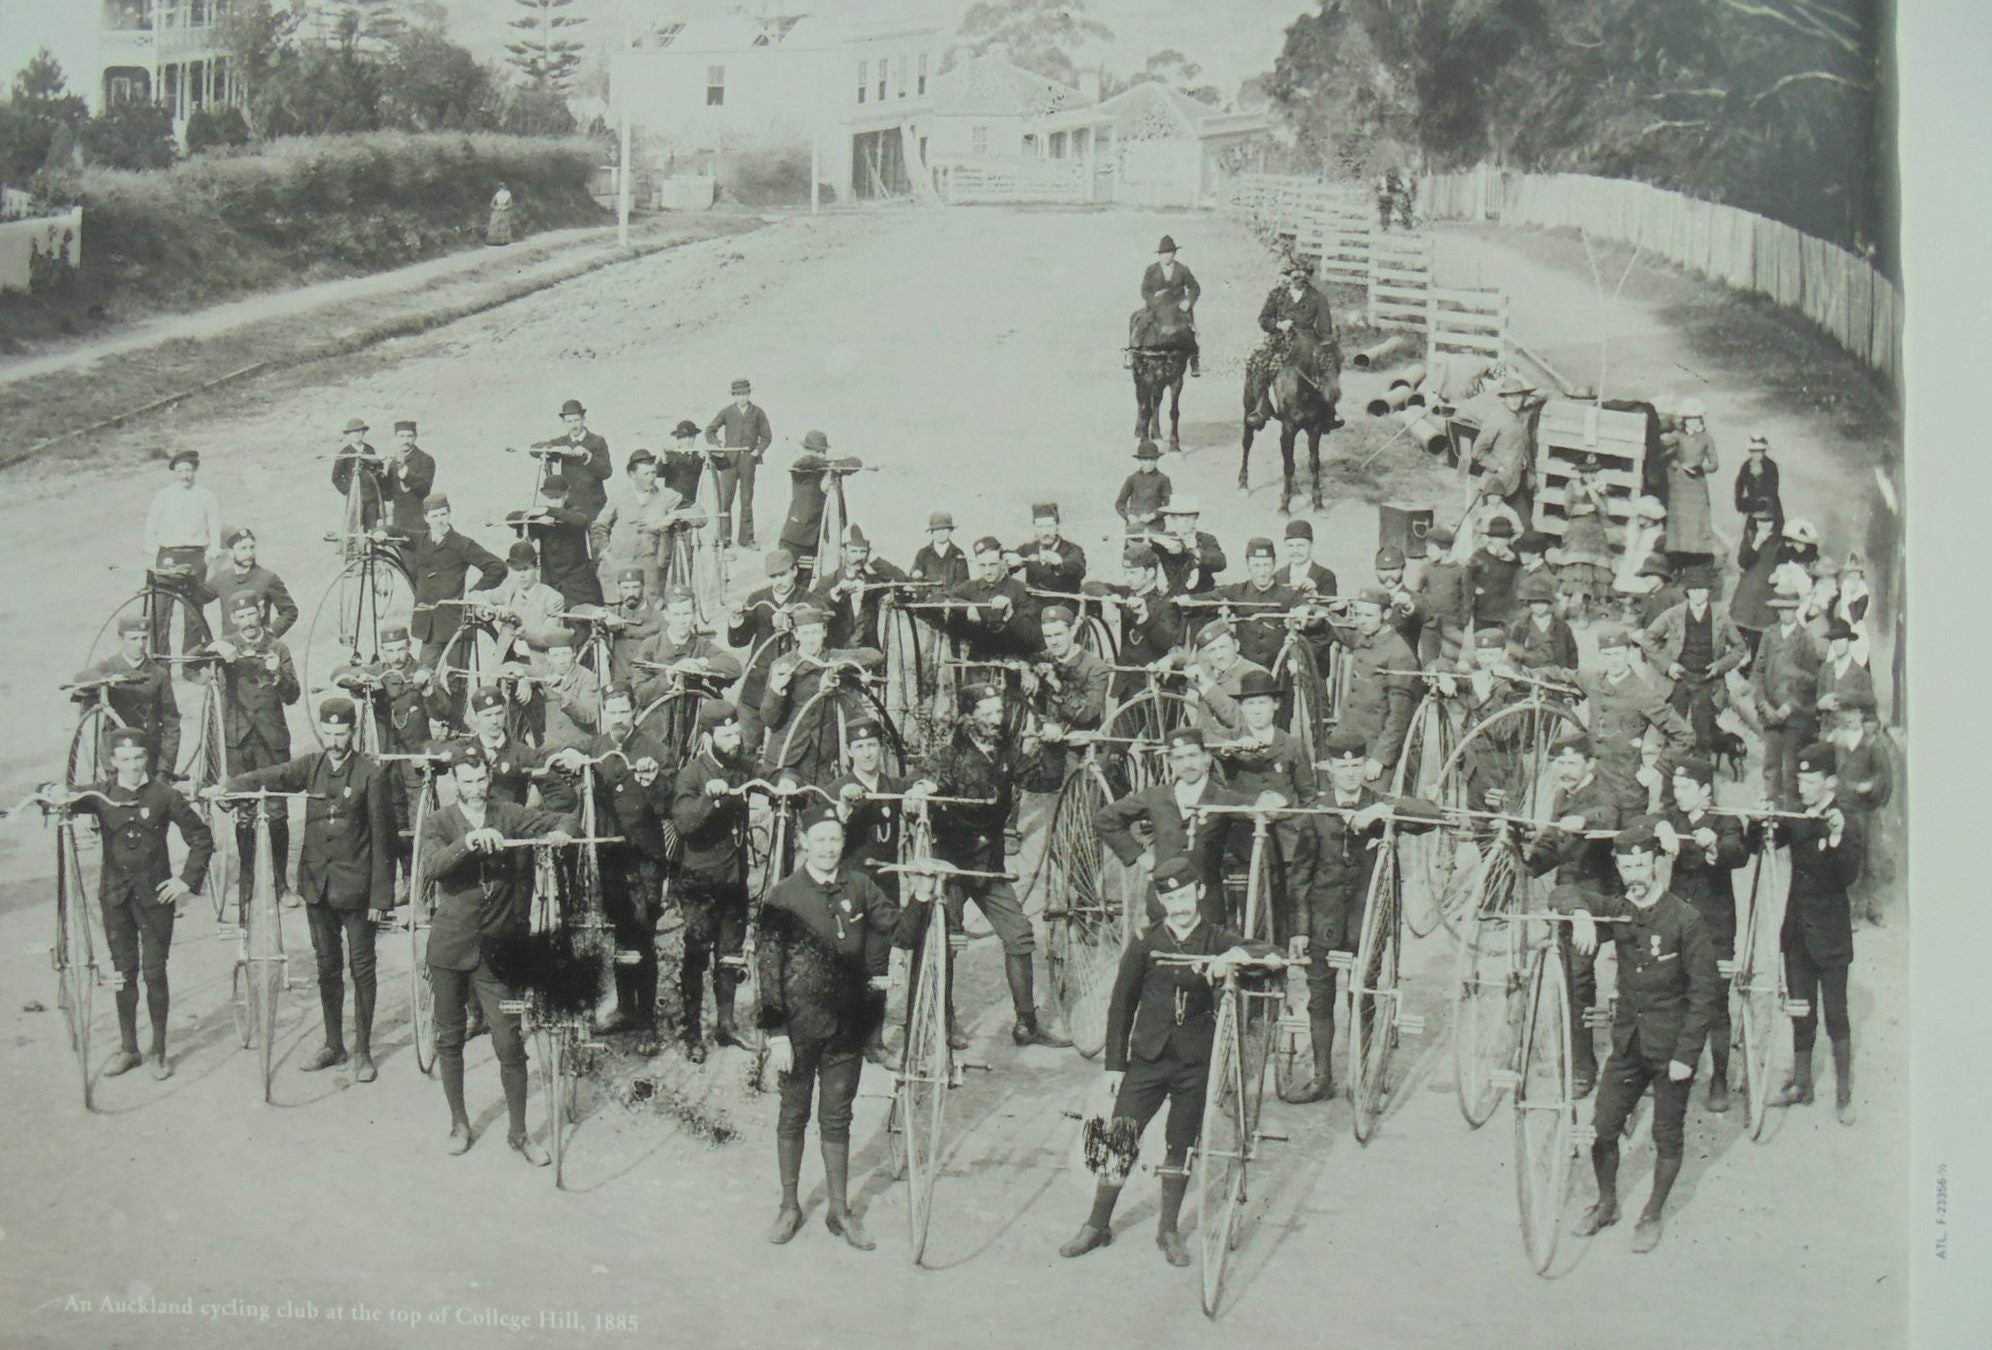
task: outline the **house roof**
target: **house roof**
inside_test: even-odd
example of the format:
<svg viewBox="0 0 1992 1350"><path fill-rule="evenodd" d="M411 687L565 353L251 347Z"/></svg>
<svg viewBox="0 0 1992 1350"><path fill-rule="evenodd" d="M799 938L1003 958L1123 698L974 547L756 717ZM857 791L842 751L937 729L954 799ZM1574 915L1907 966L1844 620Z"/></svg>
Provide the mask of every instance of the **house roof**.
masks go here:
<svg viewBox="0 0 1992 1350"><path fill-rule="evenodd" d="M1020 67L1003 57L986 54L968 60L936 78L935 93L937 114L1041 116L1089 102L1080 91Z"/></svg>

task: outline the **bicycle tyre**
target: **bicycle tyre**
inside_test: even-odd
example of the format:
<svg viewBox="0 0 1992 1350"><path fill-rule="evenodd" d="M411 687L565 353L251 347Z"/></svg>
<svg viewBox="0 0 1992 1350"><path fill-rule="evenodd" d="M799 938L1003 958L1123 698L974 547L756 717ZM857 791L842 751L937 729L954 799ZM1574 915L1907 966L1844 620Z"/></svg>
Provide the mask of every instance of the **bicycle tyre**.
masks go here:
<svg viewBox="0 0 1992 1350"><path fill-rule="evenodd" d="M1746 1131L1753 1142L1760 1142L1767 1132L1769 1099L1781 1082L1780 1064L1790 1047L1790 1034L1781 1024L1787 1021L1782 963L1775 944L1775 929L1766 941L1765 922L1767 912L1783 896L1785 883L1774 848L1767 842L1753 860L1749 898L1739 930L1739 958L1731 989L1735 1025L1742 1038Z"/></svg>
<svg viewBox="0 0 1992 1350"><path fill-rule="evenodd" d="M1248 1145L1237 999L1220 994L1199 1144L1195 1154L1198 1183L1198 1227L1202 1307L1207 1316L1214 1317L1219 1307L1237 1218L1243 1202Z"/></svg>
<svg viewBox="0 0 1992 1350"><path fill-rule="evenodd" d="M1414 714L1402 753L1394 770L1392 795L1430 798L1445 807L1466 806L1465 800L1445 800L1442 794L1443 770L1455 743L1447 702L1427 693ZM1404 924L1415 937L1425 938L1441 926L1443 887L1428 884L1439 864L1428 856L1434 850L1453 850L1450 860L1457 864L1457 842L1452 831L1442 827L1418 832L1395 832L1400 892Z"/></svg>
<svg viewBox="0 0 1992 1350"><path fill-rule="evenodd" d="M74 821L65 819L58 825L58 927L55 957L58 974L58 1001L66 1020L71 1047L78 1066L82 1099L86 1111L93 1109L93 1085L90 1059L92 1003L98 973L91 930L89 895L74 834Z"/></svg>
<svg viewBox="0 0 1992 1350"><path fill-rule="evenodd" d="M433 885L423 873L423 837L434 791L433 784L424 781L412 822L413 846L411 855L409 928L411 948L411 1039L419 1072L431 1075L437 1056L434 983L426 957L434 906Z"/></svg>
<svg viewBox="0 0 1992 1350"><path fill-rule="evenodd" d="M1353 1131L1358 1143L1367 1144L1386 1104L1389 1060L1397 1038L1397 1016L1400 934L1395 855L1387 838L1379 849L1365 903L1364 923L1349 983L1351 1014L1348 1042L1350 1057L1349 1076Z"/></svg>
<svg viewBox="0 0 1992 1350"><path fill-rule="evenodd" d="M380 660L380 631L391 625L407 626L414 615L415 596L412 578L398 559L382 551L372 551L343 565L320 598L306 632L299 675L308 690L327 687L333 671L345 666L364 666ZM315 739L319 736L317 718L309 721Z"/></svg>
<svg viewBox="0 0 1992 1350"><path fill-rule="evenodd" d="M929 914L920 948L920 981L914 995L899 1084L902 1101L912 1261L921 1264L931 1228L934 1189L939 1170L945 1106L953 1069L945 1018L945 996L948 956L948 937L944 911Z"/></svg>
<svg viewBox="0 0 1992 1350"><path fill-rule="evenodd" d="M1496 1071L1513 1068L1526 1014L1525 991L1518 950L1519 930L1499 917L1514 912L1523 889L1523 863L1512 847L1494 851L1482 873L1471 922L1463 919L1456 959L1451 1022L1456 1098L1468 1126L1477 1129L1490 1118L1502 1095L1495 1081Z"/></svg>
<svg viewBox="0 0 1992 1350"><path fill-rule="evenodd" d="M1082 770L1069 776L1053 807L1043 859L1044 915L1048 927L1047 976L1051 996L1063 1019L1075 1050L1088 1059L1100 1054L1105 1045L1108 997L1126 938L1126 901L1109 890L1108 868L1125 872L1125 866L1106 852L1097 830L1097 811L1105 805L1105 792L1095 776Z"/></svg>
<svg viewBox="0 0 1992 1350"><path fill-rule="evenodd" d="M1519 1077L1514 1092L1517 1194L1519 1218L1525 1253L1535 1274L1544 1275L1555 1257L1573 1172L1577 1111L1572 1079L1571 1036L1565 973L1553 939L1538 949L1530 982L1527 1019L1518 1063Z"/></svg>
<svg viewBox="0 0 1992 1350"><path fill-rule="evenodd" d="M1301 745L1310 764L1318 760L1323 724L1322 711L1325 698L1325 688L1312 650L1304 640L1290 635L1278 651L1271 674L1279 690L1281 724Z"/></svg>

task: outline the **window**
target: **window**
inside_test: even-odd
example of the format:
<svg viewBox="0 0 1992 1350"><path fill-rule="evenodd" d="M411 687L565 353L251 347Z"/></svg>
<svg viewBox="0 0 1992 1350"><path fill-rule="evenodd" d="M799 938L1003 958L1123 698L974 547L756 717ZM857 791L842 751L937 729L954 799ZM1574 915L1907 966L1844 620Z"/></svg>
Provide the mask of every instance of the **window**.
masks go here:
<svg viewBox="0 0 1992 1350"><path fill-rule="evenodd" d="M929 59L927 53L922 53L918 56L917 67L917 79L916 94L923 96L927 93L928 63Z"/></svg>
<svg viewBox="0 0 1992 1350"><path fill-rule="evenodd" d="M882 102L886 100L887 94L890 62L888 58L881 57L877 64L876 99Z"/></svg>
<svg viewBox="0 0 1992 1350"><path fill-rule="evenodd" d="M897 58L896 67L896 97L901 98L907 97L908 58L902 55Z"/></svg>
<svg viewBox="0 0 1992 1350"><path fill-rule="evenodd" d="M988 154L988 128L984 126L976 126L971 129L971 153L977 156L984 156Z"/></svg>
<svg viewBox="0 0 1992 1350"><path fill-rule="evenodd" d="M142 97L143 82L130 76L122 75L112 75L108 83L108 104L117 105L137 101Z"/></svg>
<svg viewBox="0 0 1992 1350"><path fill-rule="evenodd" d="M862 105L867 101L869 77L869 65L867 61L861 60L858 64L858 75L857 102Z"/></svg>
<svg viewBox="0 0 1992 1350"><path fill-rule="evenodd" d="M724 102L724 65L708 66L707 77L706 106L722 106Z"/></svg>

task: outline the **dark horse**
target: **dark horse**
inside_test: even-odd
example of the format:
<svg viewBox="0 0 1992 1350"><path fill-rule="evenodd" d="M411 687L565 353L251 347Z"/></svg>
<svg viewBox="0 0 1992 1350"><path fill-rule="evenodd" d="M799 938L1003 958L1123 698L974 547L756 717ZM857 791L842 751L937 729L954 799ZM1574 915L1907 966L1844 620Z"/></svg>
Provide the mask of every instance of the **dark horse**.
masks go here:
<svg viewBox="0 0 1992 1350"><path fill-rule="evenodd" d="M1320 437L1343 424L1337 415L1341 355L1338 345L1304 340L1286 342L1283 353L1261 350L1248 364L1244 393L1241 464L1238 484L1241 494L1248 489L1249 456L1256 430L1271 416L1279 419L1284 475L1279 511L1286 515L1295 492L1295 443L1299 432L1307 433L1313 509L1324 509L1321 480Z"/></svg>
<svg viewBox="0 0 1992 1350"><path fill-rule="evenodd" d="M1157 437L1164 394L1171 395L1169 449L1179 451L1180 398L1188 363L1192 332L1188 316L1158 295L1131 317L1129 350L1137 400L1136 438L1153 440Z"/></svg>

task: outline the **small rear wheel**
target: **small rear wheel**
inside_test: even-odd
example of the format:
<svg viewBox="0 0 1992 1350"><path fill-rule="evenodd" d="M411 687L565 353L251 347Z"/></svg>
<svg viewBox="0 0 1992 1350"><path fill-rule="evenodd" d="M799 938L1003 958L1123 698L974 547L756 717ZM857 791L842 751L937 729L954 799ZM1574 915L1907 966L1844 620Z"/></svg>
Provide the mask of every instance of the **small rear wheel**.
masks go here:
<svg viewBox="0 0 1992 1350"><path fill-rule="evenodd" d="M1519 1060L1519 1074L1513 1097L1516 1126L1516 1170L1519 1219L1525 1250L1532 1269L1539 1275L1547 1273L1558 1246L1573 1173L1578 1123L1571 1056L1571 1031L1563 963L1552 940L1537 951L1528 993L1528 1011Z"/></svg>

